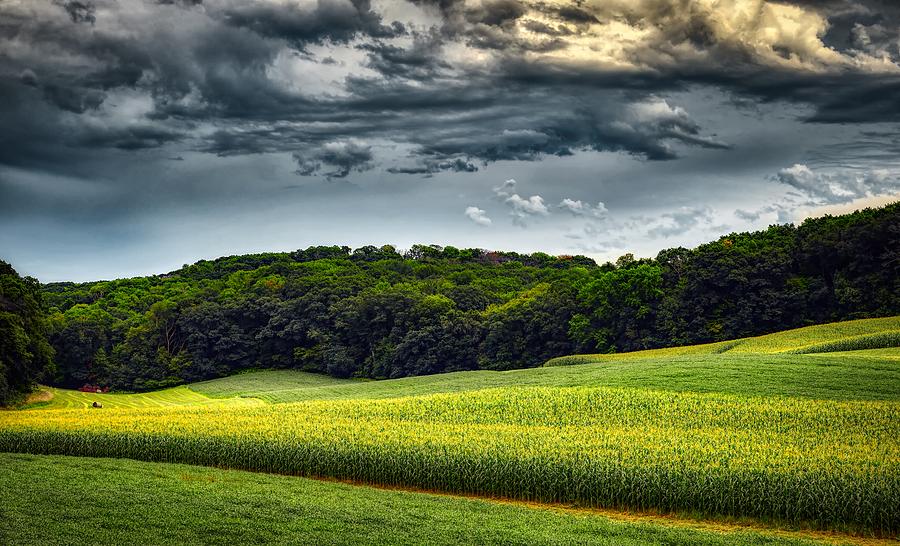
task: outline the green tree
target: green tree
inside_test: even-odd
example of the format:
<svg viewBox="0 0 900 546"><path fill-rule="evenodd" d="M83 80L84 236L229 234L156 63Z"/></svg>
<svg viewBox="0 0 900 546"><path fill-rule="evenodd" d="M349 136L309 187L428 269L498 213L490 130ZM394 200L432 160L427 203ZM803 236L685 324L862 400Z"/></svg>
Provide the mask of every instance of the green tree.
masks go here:
<svg viewBox="0 0 900 546"><path fill-rule="evenodd" d="M42 297L38 282L32 278L19 276L9 263L0 261L0 405L6 405L14 402L30 391L36 381L40 381L51 368L53 351L46 338L46 322L42 307Z"/></svg>

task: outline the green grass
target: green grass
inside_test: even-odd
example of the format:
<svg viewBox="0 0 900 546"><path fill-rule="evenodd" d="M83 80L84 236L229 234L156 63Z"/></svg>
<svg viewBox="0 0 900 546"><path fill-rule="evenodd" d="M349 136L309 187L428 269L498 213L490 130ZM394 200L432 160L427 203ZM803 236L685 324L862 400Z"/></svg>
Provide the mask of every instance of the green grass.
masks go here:
<svg viewBox="0 0 900 546"><path fill-rule="evenodd" d="M275 392L285 390L296 390L326 386L347 385L357 384L363 382L358 380L337 379L326 375L289 370L266 370L241 373L223 378L194 383L189 386L191 390L209 397L218 398L228 398L238 396L253 396L258 393L267 392Z"/></svg>
<svg viewBox="0 0 900 546"><path fill-rule="evenodd" d="M846 358L853 358L860 357L876 359L880 359L895 360L900 359L900 350L897 348L880 348L878 349L869 349L846 351L838 351L823 353L822 356Z"/></svg>
<svg viewBox="0 0 900 546"><path fill-rule="evenodd" d="M127 394L100 394L48 387L41 387L42 391L51 395L51 399L36 402L28 405L24 409L64 409L91 408L94 402L102 403L103 409L144 408L207 405L205 404L253 405L261 402L248 398L234 398L227 400L221 400L213 399L185 386L171 388L147 393ZM39 397L47 396L39 393Z"/></svg>
<svg viewBox="0 0 900 546"><path fill-rule="evenodd" d="M214 392L220 396L249 396L274 404L309 400L376 399L471 391L492 388L517 386L558 387L601 386L628 387L679 392L712 392L759 396L790 396L842 400L900 400L900 360L886 357L884 351L877 356L848 354L839 359L826 354L808 355L779 354L763 355L729 353L636 359L621 359L576 365L505 371L470 371L378 381L343 381L324 378L321 386L290 388L291 373L300 375L300 382L308 375L300 372L277 372L280 381L271 381L271 372L244 373L228 380L228 387L218 387L225 379L208 382L200 388L200 392ZM266 385L259 390L248 387L252 385ZM261 381L255 380L256 374L264 374Z"/></svg>
<svg viewBox="0 0 900 546"><path fill-rule="evenodd" d="M11 546L29 544L312 544L566 544L631 545L662 544L733 545L806 545L820 542L745 530L726 532L644 522L618 521L588 513L534 508L463 498L376 489L304 479L182 465L143 463L125 460L0 454L0 543Z"/></svg>
<svg viewBox="0 0 900 546"><path fill-rule="evenodd" d="M679 356L689 356L719 354L724 353L744 340L731 340L720 342L694 345L663 348L621 353L568 355L551 359L543 366L548 367L574 365L602 361L613 361L649 358L665 358Z"/></svg>
<svg viewBox="0 0 900 546"><path fill-rule="evenodd" d="M836 340L815 343L801 347L790 352L801 354L824 353L843 351L864 350L891 348L895 349L900 347L900 330L894 330L841 338Z"/></svg>

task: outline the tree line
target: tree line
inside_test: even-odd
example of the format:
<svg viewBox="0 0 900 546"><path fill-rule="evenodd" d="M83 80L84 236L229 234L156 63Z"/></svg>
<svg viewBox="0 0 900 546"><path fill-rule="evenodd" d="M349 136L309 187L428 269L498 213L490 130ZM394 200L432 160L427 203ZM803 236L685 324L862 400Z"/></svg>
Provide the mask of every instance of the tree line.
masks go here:
<svg viewBox="0 0 900 546"><path fill-rule="evenodd" d="M20 401L31 388L34 382L43 379L45 372L52 370L52 359L53 351L47 340L47 325L42 306L42 295L38 281L29 277L22 278L7 262L0 261L0 406Z"/></svg>
<svg viewBox="0 0 900 546"><path fill-rule="evenodd" d="M196 263L164 275L88 283L50 283L32 298L43 305L47 338L56 352L42 379L68 388L90 383L122 390L147 390L216 377L250 368L290 368L345 377L389 378L474 369L502 370L538 366L551 357L574 353L615 352L725 340L829 321L900 314L900 203L885 207L807 220L800 225L775 225L763 231L731 234L693 249L669 248L650 260L625 255L613 263L598 264L585 256L556 256L417 245L402 254L393 247L314 247L293 252L234 256Z"/></svg>

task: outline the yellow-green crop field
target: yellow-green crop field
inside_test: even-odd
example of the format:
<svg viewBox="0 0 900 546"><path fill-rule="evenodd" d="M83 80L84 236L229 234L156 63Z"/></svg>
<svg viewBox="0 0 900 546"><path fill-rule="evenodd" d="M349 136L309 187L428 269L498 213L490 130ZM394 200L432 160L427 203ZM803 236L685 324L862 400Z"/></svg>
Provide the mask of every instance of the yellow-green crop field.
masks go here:
<svg viewBox="0 0 900 546"><path fill-rule="evenodd" d="M795 349L817 344L808 329L752 339L760 354L732 354L719 350L734 342L672 354L658 352L611 361L509 372L472 372L374 382L333 380L292 371L261 372L152 393L131 395L87 395L57 390L41 411L0 411L0 451L118 458L203 465L286 474L354 480L368 483L525 500L644 511L741 518L890 537L900 534L900 350L889 347L819 354L791 354ZM821 327L821 342L839 346L841 339L890 332L898 318ZM83 408L97 396L103 396L104 409Z"/></svg>
<svg viewBox="0 0 900 546"><path fill-rule="evenodd" d="M435 490L594 506L756 517L828 528L854 528L884 534L900 531L900 405L892 402L845 402L791 399L767 399L709 394L667 393L634 389L533 387L496 389L385 400L318 401L258 407L202 406L86 412L82 410L4 413L0 418L0 450L190 463L279 473L331 477Z"/></svg>
<svg viewBox="0 0 900 546"><path fill-rule="evenodd" d="M697 345L646 350L627 353L565 356L550 360L546 365L555 366L624 359L636 359L690 355L727 354L806 354L879 349L900 347L900 317L870 318L804 327L750 338Z"/></svg>
<svg viewBox="0 0 900 546"><path fill-rule="evenodd" d="M221 400L207 397L185 386L180 386L148 393L124 394L101 394L54 388L43 388L48 395L46 401L33 404L31 409L40 409L45 407L55 409L65 409L90 408L94 402L100 403L105 409L143 408L212 404L231 404L254 405L262 402L251 398L232 398Z"/></svg>

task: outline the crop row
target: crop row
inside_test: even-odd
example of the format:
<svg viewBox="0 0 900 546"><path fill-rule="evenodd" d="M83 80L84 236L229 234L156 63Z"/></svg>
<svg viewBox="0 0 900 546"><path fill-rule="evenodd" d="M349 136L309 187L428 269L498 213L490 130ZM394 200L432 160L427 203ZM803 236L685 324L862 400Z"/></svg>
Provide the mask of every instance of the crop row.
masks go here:
<svg viewBox="0 0 900 546"><path fill-rule="evenodd" d="M889 348L895 348L900 347L900 330L889 331L844 338L838 340L813 344L789 352L803 354L861 350Z"/></svg>
<svg viewBox="0 0 900 546"><path fill-rule="evenodd" d="M772 399L601 388L506 388L473 392L382 400L319 401L260 407L195 407L98 411L7 412L0 415L0 451L112 457L221 466L278 473L333 477L374 483L551 502L669 512L689 510L709 514L768 518L829 528L855 528L883 534L900 532L900 404L893 402L837 402L791 399Z"/></svg>

